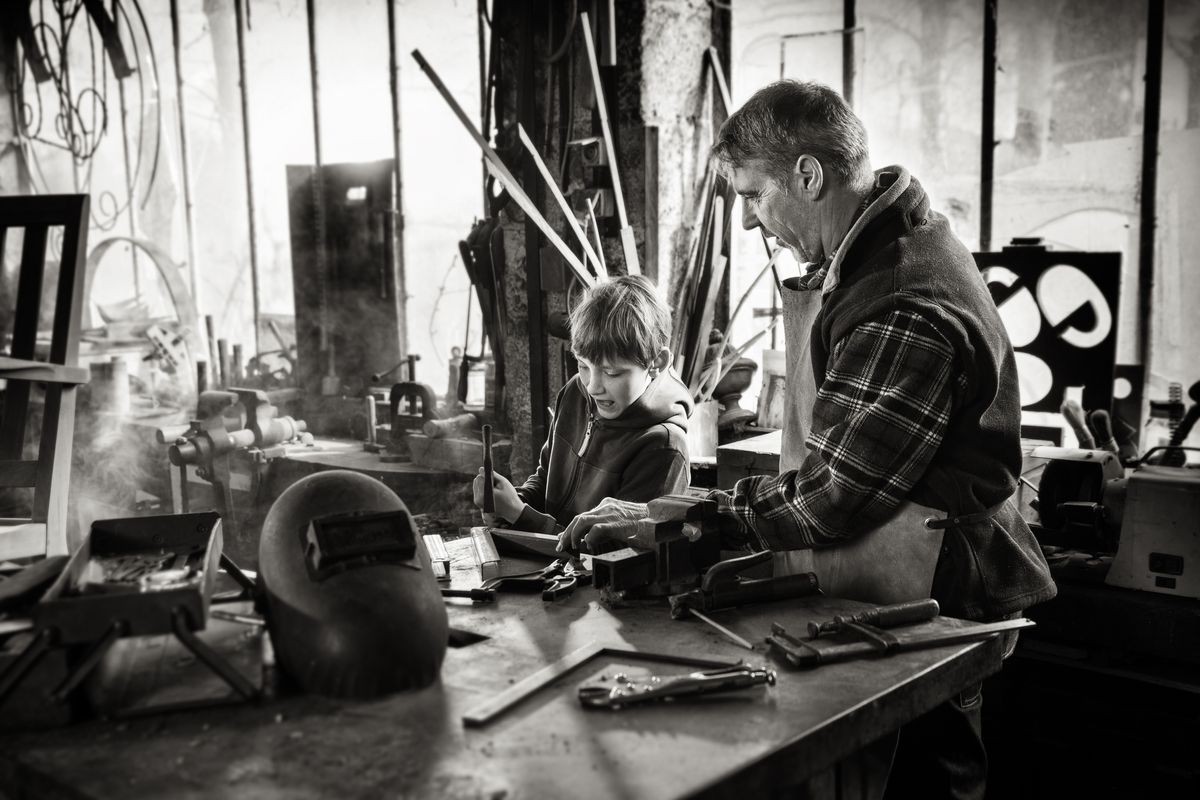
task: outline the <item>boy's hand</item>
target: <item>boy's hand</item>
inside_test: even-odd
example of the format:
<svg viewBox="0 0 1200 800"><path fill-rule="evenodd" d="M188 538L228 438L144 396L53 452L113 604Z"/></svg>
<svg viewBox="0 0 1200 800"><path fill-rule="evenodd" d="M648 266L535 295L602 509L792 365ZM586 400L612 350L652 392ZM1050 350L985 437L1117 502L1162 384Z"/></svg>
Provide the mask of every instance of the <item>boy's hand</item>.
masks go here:
<svg viewBox="0 0 1200 800"><path fill-rule="evenodd" d="M605 498L592 510L578 516L571 522L560 536L557 550L575 553L580 552L581 545L586 542L589 552L596 552L600 541L611 540L625 546L650 546L642 541L648 532L652 538L653 524L648 526L639 524L648 518L648 509L646 504Z"/></svg>
<svg viewBox="0 0 1200 800"><path fill-rule="evenodd" d="M493 494L495 510L495 517L510 523L515 523L524 509L525 504L518 495L514 486L507 478L493 471ZM484 472L481 466L473 482L473 500L476 506L482 508L483 504L484 480ZM490 525L495 523L486 521L489 515L485 515L485 522Z"/></svg>

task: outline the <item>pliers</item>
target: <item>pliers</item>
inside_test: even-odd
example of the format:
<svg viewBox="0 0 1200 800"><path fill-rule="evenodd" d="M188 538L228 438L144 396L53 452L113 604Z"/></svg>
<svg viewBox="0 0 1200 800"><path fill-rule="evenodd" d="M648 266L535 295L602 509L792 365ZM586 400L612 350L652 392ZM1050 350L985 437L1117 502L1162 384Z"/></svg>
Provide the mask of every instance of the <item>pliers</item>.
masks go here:
<svg viewBox="0 0 1200 800"><path fill-rule="evenodd" d="M548 601L571 595L581 579L591 578L591 572L573 566L568 559L558 559L541 569L522 574L492 578L482 583L480 588L498 591L505 591L529 593L541 592L543 600Z"/></svg>

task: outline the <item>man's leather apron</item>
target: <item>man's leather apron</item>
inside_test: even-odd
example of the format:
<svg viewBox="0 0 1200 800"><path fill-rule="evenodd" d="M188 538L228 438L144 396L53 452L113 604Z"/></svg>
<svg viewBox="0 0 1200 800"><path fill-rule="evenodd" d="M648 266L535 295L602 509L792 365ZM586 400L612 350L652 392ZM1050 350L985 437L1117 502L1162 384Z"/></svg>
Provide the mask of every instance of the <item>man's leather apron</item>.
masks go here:
<svg viewBox="0 0 1200 800"><path fill-rule="evenodd" d="M775 575L812 571L817 575L824 594L879 604L888 604L929 597L944 531L927 527L926 520L946 517L944 511L906 501L882 524L836 547L775 552ZM810 340L823 295L819 286L810 290L799 288L799 279L786 279L781 290L786 353L786 387L785 412L779 473L799 469L808 452L805 442L810 432L817 387L813 372Z"/></svg>

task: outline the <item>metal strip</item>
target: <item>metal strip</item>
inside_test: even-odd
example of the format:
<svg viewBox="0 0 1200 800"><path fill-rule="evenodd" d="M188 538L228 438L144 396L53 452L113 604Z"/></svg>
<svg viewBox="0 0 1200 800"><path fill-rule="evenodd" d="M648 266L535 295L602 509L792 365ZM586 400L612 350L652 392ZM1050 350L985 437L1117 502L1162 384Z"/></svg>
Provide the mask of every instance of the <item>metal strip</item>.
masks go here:
<svg viewBox="0 0 1200 800"><path fill-rule="evenodd" d="M1155 273L1154 256L1156 225L1157 168L1160 124L1164 27L1164 0L1148 0L1147 43L1145 74L1145 102L1143 114L1143 136L1138 259L1138 324L1140 357L1141 363L1148 372L1152 353L1152 297Z"/></svg>
<svg viewBox="0 0 1200 800"><path fill-rule="evenodd" d="M984 0L983 64L982 71L981 177L980 182L980 223L979 248L981 252L991 251L993 199L995 132L995 90L997 59L997 12L998 0Z"/></svg>
<svg viewBox="0 0 1200 800"><path fill-rule="evenodd" d="M244 0L234 0L240 97L243 127L243 143L247 206L248 231L254 329L253 334L256 353L261 352L259 341L259 333L260 303L254 192L251 139L245 46L245 13L243 5Z"/></svg>

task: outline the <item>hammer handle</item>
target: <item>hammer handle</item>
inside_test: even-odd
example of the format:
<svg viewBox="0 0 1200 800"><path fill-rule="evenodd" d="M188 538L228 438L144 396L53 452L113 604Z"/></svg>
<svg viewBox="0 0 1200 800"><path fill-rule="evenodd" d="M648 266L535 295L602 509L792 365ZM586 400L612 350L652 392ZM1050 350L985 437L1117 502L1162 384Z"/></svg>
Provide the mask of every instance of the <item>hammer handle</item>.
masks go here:
<svg viewBox="0 0 1200 800"><path fill-rule="evenodd" d="M937 616L940 610L937 601L932 599L921 600L874 608L848 617L835 617L835 622L865 624L883 628L892 627L931 620Z"/></svg>
<svg viewBox="0 0 1200 800"><path fill-rule="evenodd" d="M482 428L484 450L483 457L484 478L483 499L483 513L495 513L493 482L492 439L492 426L485 424Z"/></svg>

